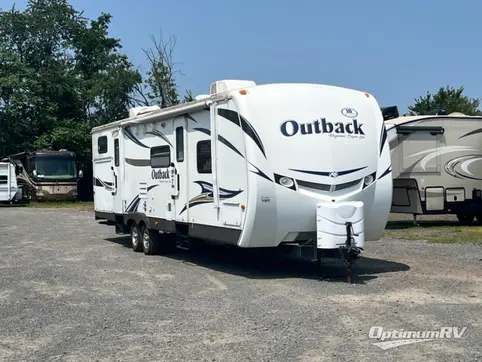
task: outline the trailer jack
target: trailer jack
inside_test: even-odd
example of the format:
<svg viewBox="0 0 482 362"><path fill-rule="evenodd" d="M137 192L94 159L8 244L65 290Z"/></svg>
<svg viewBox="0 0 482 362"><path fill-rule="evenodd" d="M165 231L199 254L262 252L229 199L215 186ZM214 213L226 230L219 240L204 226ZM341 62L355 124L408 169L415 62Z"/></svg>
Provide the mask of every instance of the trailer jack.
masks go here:
<svg viewBox="0 0 482 362"><path fill-rule="evenodd" d="M356 246L354 236L359 236L353 232L352 222L345 222L347 236L345 244L339 247L340 258L347 268L347 282L350 283L352 282L352 266L358 258L359 255L363 249ZM325 279L324 278L322 271L323 256L325 251L319 248L318 253L318 273L321 279Z"/></svg>

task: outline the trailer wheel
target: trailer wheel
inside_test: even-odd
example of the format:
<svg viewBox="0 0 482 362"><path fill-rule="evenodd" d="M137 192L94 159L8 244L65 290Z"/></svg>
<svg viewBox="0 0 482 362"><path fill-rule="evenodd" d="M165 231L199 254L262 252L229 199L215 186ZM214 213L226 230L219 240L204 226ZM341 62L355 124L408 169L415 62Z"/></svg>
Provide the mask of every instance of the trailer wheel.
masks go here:
<svg viewBox="0 0 482 362"><path fill-rule="evenodd" d="M132 249L136 252L140 252L142 249L142 235L139 231L139 229L138 225L134 222L133 222L130 229L131 241Z"/></svg>
<svg viewBox="0 0 482 362"><path fill-rule="evenodd" d="M467 225L465 226L471 225L474 219L474 215L470 214L456 214L457 218L462 225Z"/></svg>
<svg viewBox="0 0 482 362"><path fill-rule="evenodd" d="M144 224L141 229L142 241L142 247L145 255L151 255L155 254L157 245L159 245L159 241L157 236L155 236L159 234L152 230L149 230Z"/></svg>

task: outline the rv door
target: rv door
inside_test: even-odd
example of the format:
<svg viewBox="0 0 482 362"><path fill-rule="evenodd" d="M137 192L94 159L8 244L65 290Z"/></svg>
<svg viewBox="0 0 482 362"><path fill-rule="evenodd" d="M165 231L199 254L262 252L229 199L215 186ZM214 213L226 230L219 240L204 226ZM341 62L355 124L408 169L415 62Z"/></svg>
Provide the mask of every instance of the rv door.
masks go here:
<svg viewBox="0 0 482 362"><path fill-rule="evenodd" d="M184 213L180 214L180 211L188 199L188 179L187 158L184 156L187 148L187 127L188 123L185 117L177 117L173 123L173 136L174 156L172 159L172 166L170 171L171 193L175 218L175 220L188 222L189 213L189 209L188 207Z"/></svg>

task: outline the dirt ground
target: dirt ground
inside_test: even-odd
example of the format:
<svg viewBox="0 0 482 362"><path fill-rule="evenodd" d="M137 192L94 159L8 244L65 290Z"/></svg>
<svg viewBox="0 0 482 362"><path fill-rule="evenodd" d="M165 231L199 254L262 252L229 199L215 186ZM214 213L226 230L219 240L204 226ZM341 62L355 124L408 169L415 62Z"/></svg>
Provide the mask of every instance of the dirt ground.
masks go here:
<svg viewBox="0 0 482 362"><path fill-rule="evenodd" d="M390 232L379 242L368 243L362 257L355 265L356 284L347 284L341 262L328 262L326 273L332 277L321 282L317 277L315 265L304 261L295 261L216 247L210 247L196 254L180 250L169 256L148 256L131 251L128 238L116 235L113 227L96 222L91 211L72 209L0 208L0 361L11 361L371 361L482 361L482 244L465 242L435 243L412 239L408 240L392 239ZM387 335L392 331L438 331L445 327L455 327L464 332L461 338L436 338L406 345ZM370 327L376 327L386 338L383 342L369 337Z"/></svg>

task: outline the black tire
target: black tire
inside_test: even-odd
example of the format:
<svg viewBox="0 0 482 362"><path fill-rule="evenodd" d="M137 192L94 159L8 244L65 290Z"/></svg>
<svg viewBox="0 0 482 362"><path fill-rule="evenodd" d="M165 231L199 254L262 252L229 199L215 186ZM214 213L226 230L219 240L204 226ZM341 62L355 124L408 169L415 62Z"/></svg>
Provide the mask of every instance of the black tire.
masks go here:
<svg viewBox="0 0 482 362"><path fill-rule="evenodd" d="M471 225L472 225L474 219L474 215L472 214L456 214L457 218L461 224L466 226Z"/></svg>
<svg viewBox="0 0 482 362"><path fill-rule="evenodd" d="M159 237L158 239L159 234L153 230L149 230L144 224L141 230L142 240L142 248L145 255L154 255L157 251L157 247L159 244Z"/></svg>
<svg viewBox="0 0 482 362"><path fill-rule="evenodd" d="M476 217L477 223L478 225L482 225L482 214L478 214L474 217Z"/></svg>
<svg viewBox="0 0 482 362"><path fill-rule="evenodd" d="M140 232L138 225L134 221L131 226L130 232L131 240L131 244L133 251L138 252L142 251L142 235Z"/></svg>

